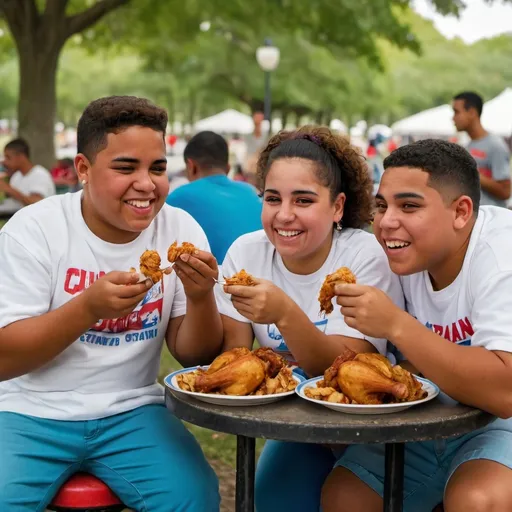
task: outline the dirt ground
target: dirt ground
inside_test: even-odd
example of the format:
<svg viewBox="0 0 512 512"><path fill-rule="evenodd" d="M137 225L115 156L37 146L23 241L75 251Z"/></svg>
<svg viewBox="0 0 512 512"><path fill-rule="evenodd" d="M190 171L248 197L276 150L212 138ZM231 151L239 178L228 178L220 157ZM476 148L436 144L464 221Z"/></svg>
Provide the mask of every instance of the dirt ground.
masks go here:
<svg viewBox="0 0 512 512"><path fill-rule="evenodd" d="M216 473L219 479L221 499L222 497L220 512L235 512L235 470L227 464L221 461L209 459L209 461Z"/></svg>

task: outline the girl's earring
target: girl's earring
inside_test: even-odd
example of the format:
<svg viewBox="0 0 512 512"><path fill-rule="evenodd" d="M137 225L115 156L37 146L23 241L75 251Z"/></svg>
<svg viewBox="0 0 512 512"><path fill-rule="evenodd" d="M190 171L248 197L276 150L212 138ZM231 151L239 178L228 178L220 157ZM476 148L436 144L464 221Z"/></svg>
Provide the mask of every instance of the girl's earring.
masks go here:
<svg viewBox="0 0 512 512"><path fill-rule="evenodd" d="M87 183L85 179L83 179L82 181L81 179L81 184L84 185Z"/></svg>
<svg viewBox="0 0 512 512"><path fill-rule="evenodd" d="M342 231L342 221L340 221L342 220L338 221L336 225L336 230L339 231L337 232Z"/></svg>

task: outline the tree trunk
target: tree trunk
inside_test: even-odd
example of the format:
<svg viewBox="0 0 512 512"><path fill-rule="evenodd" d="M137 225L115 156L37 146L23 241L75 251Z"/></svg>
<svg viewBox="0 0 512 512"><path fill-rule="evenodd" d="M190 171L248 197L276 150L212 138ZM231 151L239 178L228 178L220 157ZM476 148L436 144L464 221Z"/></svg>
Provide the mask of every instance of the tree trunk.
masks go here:
<svg viewBox="0 0 512 512"><path fill-rule="evenodd" d="M55 159L54 131L56 108L56 75L59 56L61 47L38 46L35 38L31 41L27 41L25 51L19 52L19 64L20 80L18 106L19 136L26 139L31 149L31 158L36 164L40 164L49 169L53 166Z"/></svg>
<svg viewBox="0 0 512 512"><path fill-rule="evenodd" d="M113 10L130 2L130 0L99 0L86 9L71 16L66 16L66 7L69 0L47 0L44 11L40 13L37 0L18 0L10 1L0 0L0 18L6 20L16 45L18 53L20 82L18 100L18 109L19 135L27 140L31 148L31 158L34 162L50 168L54 162L55 157L54 140L54 130L56 110L56 75L59 57L65 42L73 34L82 32Z"/></svg>
<svg viewBox="0 0 512 512"><path fill-rule="evenodd" d="M282 125L283 129L286 129L286 125L288 124L289 116L289 112L287 109L283 109L281 113L282 121Z"/></svg>

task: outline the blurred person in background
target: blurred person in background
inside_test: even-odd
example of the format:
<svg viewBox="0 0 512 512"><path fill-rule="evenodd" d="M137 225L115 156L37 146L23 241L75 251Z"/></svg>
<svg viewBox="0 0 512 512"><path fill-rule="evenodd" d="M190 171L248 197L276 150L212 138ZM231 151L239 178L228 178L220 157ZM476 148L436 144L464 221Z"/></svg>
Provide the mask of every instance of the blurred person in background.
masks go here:
<svg viewBox="0 0 512 512"><path fill-rule="evenodd" d="M243 170L245 181L246 181L256 187L256 169L259 156L262 150L268 142L269 138L268 134L263 134L263 129L264 113L260 111L255 111L253 114L254 129L253 133L246 136L244 140L246 145L246 153L243 165Z"/></svg>
<svg viewBox="0 0 512 512"><path fill-rule="evenodd" d="M457 130L466 132L471 139L466 148L476 161L480 176L481 192L481 205L492 205L506 207L511 192L510 183L510 151L502 138L486 131L481 124L481 116L483 108L483 100L481 96L473 92L462 92L454 97L452 103L454 113L453 120Z"/></svg>
<svg viewBox="0 0 512 512"><path fill-rule="evenodd" d="M28 143L24 140L19 138L11 141L4 147L4 160L3 164L9 174L12 174L9 182L0 179L0 192L2 192L7 196L4 201L0 204L0 214L12 214L27 205L35 203L56 193L56 189L51 176L47 169L39 165L34 165L30 159L30 149Z"/></svg>
<svg viewBox="0 0 512 512"><path fill-rule="evenodd" d="M383 161L381 150L384 141L382 135L377 135L376 137L370 140L366 151L367 163L373 184L373 194L376 194L383 172L384 172Z"/></svg>
<svg viewBox="0 0 512 512"><path fill-rule="evenodd" d="M184 155L189 183L180 187L169 194L167 203L186 211L198 222L205 232L214 255L219 263L222 262L229 247L240 235L261 229L261 215L262 203L253 187L245 183L231 180L226 176L229 170L227 141L220 135L210 131L203 131L191 138L184 151Z"/></svg>
<svg viewBox="0 0 512 512"><path fill-rule="evenodd" d="M246 157L249 157L255 154L259 154L268 141L268 136L263 133L262 124L263 126L264 116L263 112L259 111L255 111L253 114L254 129L253 133L248 135L245 137L246 149Z"/></svg>

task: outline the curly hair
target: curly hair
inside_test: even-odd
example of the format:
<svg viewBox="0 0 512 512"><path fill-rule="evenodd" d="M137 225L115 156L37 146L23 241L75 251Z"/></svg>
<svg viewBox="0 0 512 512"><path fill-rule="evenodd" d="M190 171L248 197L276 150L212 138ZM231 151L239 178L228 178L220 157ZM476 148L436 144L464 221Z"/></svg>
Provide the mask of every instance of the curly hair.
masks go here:
<svg viewBox="0 0 512 512"><path fill-rule="evenodd" d="M357 148L350 144L349 140L343 136L335 133L326 127L306 125L294 131L282 131L272 137L260 155L257 166L257 176L260 187L264 188L265 180L272 164L277 160L287 158L303 158L316 163L316 173L320 183L329 188L332 202L342 191L346 196L343 217L343 226L354 228L361 228L371 221L373 208L372 183L365 159Z"/></svg>
<svg viewBox="0 0 512 512"><path fill-rule="evenodd" d="M465 195L470 197L473 203L473 212L478 213L480 201L480 179L476 162L466 149L458 144L438 139L424 139L398 148L385 158L383 164L385 169L392 167L404 167L421 169L429 175L428 185L436 189L448 202L454 199L449 193L454 190L460 195Z"/></svg>
<svg viewBox="0 0 512 512"><path fill-rule="evenodd" d="M92 101L85 109L78 123L77 130L77 152L84 154L92 163L98 153L107 146L107 133L118 133L131 126L138 126L147 127L161 133L164 139L168 118L166 111L150 102L149 100L132 96L109 96Z"/></svg>

